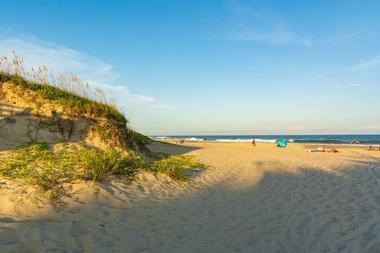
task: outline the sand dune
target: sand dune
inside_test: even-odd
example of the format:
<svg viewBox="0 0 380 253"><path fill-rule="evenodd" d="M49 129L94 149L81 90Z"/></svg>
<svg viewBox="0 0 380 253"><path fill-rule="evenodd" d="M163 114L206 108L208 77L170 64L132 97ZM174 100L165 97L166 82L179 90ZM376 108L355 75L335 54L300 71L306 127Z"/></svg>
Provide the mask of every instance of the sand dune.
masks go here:
<svg viewBox="0 0 380 253"><path fill-rule="evenodd" d="M17 182L0 181L0 252L380 252L380 152L372 152L356 148L343 148L339 154L325 153L308 153L302 145L291 145L285 149L279 149L269 144L263 144L254 148L247 144L231 144L215 143L199 144L193 143L180 148L167 145L155 145L152 149L175 153L192 154L213 167L194 178L194 182L188 185L174 182L163 176L157 178L149 174L141 174L136 182L128 183L117 181L97 185L79 182L73 185L72 194L56 207L41 203L38 209L30 196L38 194L26 187L15 188Z"/></svg>

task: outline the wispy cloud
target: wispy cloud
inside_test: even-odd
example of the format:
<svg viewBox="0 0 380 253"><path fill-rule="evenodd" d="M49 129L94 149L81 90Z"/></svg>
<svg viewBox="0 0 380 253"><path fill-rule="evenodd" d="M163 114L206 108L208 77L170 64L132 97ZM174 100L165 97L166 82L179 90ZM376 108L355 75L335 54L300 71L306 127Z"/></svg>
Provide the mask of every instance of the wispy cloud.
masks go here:
<svg viewBox="0 0 380 253"><path fill-rule="evenodd" d="M166 112L170 108L152 97L131 92L127 87L119 83L119 78L120 74L115 71L113 66L93 56L85 54L75 50L60 46L56 44L38 39L33 37L24 37L14 37L0 38L0 55L10 55L14 49L19 56L23 57L25 68L29 69L41 65L45 65L55 72L66 72L70 71L74 72L84 81L88 82L92 85L102 89L108 94L117 100L118 104L123 110L131 108L135 108L147 110L152 110L160 112Z"/></svg>
<svg viewBox="0 0 380 253"><path fill-rule="evenodd" d="M355 88L359 88L364 86L364 84L360 83L334 83L336 84L327 85L327 88L336 89L344 89Z"/></svg>
<svg viewBox="0 0 380 253"><path fill-rule="evenodd" d="M357 32L339 32L331 34L330 34L325 37L320 38L319 40L315 41L315 44L327 45L344 43L347 42L351 41L360 36L361 35Z"/></svg>
<svg viewBox="0 0 380 253"><path fill-rule="evenodd" d="M380 124L375 124L371 125L369 125L364 129L373 130L380 130Z"/></svg>
<svg viewBox="0 0 380 253"><path fill-rule="evenodd" d="M380 66L380 54L377 55L370 59L353 66L349 67L348 70L353 71L357 71L368 70L373 69Z"/></svg>
<svg viewBox="0 0 380 253"><path fill-rule="evenodd" d="M299 124L294 126L289 127L289 130L302 131L306 129L305 124L301 123L303 124Z"/></svg>
<svg viewBox="0 0 380 253"><path fill-rule="evenodd" d="M305 46L311 46L313 43L311 39L300 35L288 28L288 26L279 18L268 13L254 9L251 5L246 5L239 1L233 1L231 7L234 18L234 32L230 33L228 37L229 39L243 41L249 41L266 44L282 45L287 44L301 44Z"/></svg>
<svg viewBox="0 0 380 253"><path fill-rule="evenodd" d="M252 27L243 29L239 32L232 34L230 38L234 40L247 41L251 41L266 44L282 45L287 44L301 44L306 46L310 46L313 44L311 40L306 38L303 38L296 34L295 32L291 31L283 25L278 25L277 27L273 27L267 31L259 31Z"/></svg>

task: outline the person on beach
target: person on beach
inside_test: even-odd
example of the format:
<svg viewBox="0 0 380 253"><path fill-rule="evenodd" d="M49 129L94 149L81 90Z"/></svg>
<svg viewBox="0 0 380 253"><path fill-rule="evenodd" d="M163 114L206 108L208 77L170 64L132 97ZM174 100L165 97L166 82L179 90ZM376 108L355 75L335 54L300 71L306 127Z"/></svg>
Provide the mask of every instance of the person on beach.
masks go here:
<svg viewBox="0 0 380 253"><path fill-rule="evenodd" d="M254 138L252 141L252 145L255 146L256 146L256 142Z"/></svg>
<svg viewBox="0 0 380 253"><path fill-rule="evenodd" d="M375 146L370 145L368 149L370 151L376 151L376 148L377 148L378 151L380 151L380 145L379 147L373 147Z"/></svg>

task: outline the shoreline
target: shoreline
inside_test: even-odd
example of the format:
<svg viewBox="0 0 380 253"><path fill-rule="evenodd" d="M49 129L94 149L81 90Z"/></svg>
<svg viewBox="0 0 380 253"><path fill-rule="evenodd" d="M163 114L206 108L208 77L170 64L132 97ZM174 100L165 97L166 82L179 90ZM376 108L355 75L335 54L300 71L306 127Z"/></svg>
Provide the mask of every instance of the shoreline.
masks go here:
<svg viewBox="0 0 380 253"><path fill-rule="evenodd" d="M154 142L149 147L155 151L170 155L189 155L211 167L193 174L191 184L177 182L164 175L156 175L146 172L138 174L135 181L115 180L100 183L80 182L67 185L73 188L61 204L55 207L43 202L39 208L34 206L31 197L40 193L27 186L19 186L14 181L0 180L0 199L3 204L0 208L0 228L6 231L0 247L0 252L41 252L53 250L79 252L223 252L227 250L233 252L347 252L351 244L361 245L362 252L373 252L380 247L380 236L377 230L379 204L377 200L380 181L380 151L373 152L357 147L350 146L338 153L307 153L307 145L293 144L285 148L278 148L272 144L260 144L255 147L247 143L186 142L181 146L168 142ZM371 236L362 236L363 232Z"/></svg>
<svg viewBox="0 0 380 253"><path fill-rule="evenodd" d="M171 139L152 139L155 141L173 144L177 145L181 145L189 143L210 144L218 144L216 143L225 144L245 144L252 145L251 142L253 140L245 141L234 141L212 140L185 140L185 141L181 143L179 139L169 138ZM374 147L380 147L380 144L360 144L338 143L324 143L292 142L288 142L288 145L297 145L314 147L319 146L332 146L358 148L367 148L371 146ZM256 140L256 146L261 145L272 145L276 146L276 143L268 142L257 142Z"/></svg>

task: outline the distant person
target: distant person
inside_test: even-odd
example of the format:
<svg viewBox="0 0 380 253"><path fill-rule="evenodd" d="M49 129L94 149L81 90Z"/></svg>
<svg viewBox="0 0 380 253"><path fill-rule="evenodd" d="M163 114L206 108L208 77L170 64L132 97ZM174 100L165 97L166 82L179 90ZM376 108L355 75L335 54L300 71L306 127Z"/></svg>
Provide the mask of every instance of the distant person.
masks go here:
<svg viewBox="0 0 380 253"><path fill-rule="evenodd" d="M252 145L255 146L256 146L256 142L254 138L252 141Z"/></svg>
<svg viewBox="0 0 380 253"><path fill-rule="evenodd" d="M380 152L380 146L378 147L371 145L370 145L368 149L370 151L374 151L379 150Z"/></svg>

